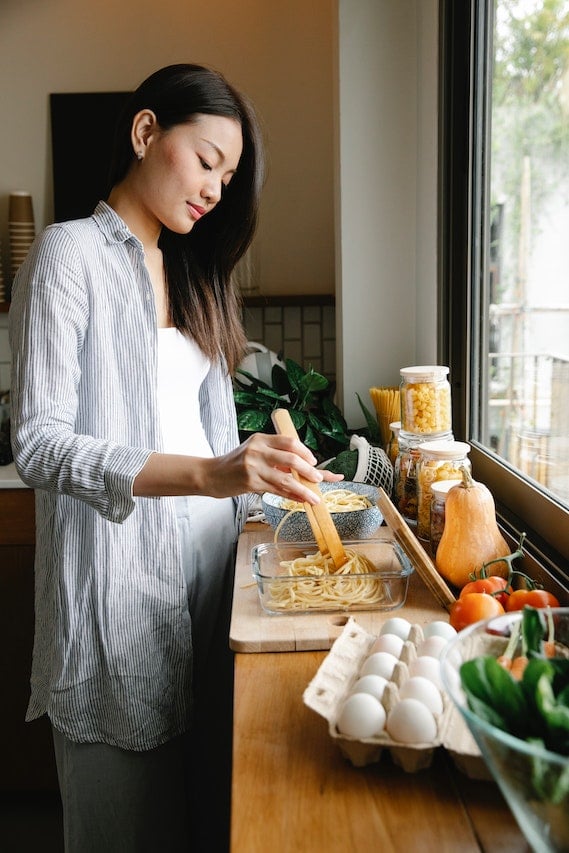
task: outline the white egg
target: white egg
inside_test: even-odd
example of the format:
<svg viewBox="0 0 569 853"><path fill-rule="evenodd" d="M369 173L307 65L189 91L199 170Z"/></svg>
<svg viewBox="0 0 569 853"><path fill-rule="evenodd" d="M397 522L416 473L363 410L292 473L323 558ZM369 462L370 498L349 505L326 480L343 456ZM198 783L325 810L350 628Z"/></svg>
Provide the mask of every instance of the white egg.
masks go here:
<svg viewBox="0 0 569 853"><path fill-rule="evenodd" d="M370 649L370 653L381 652L388 652L398 658L400 657L404 642L397 634L383 634L377 638Z"/></svg>
<svg viewBox="0 0 569 853"><path fill-rule="evenodd" d="M370 655L364 661L360 671L360 675L376 674L388 680L392 677L393 671L398 660L394 655L387 652L377 652Z"/></svg>
<svg viewBox="0 0 569 853"><path fill-rule="evenodd" d="M442 651L448 644L448 639L445 638L439 635L432 635L421 642L417 648L417 654L419 657L424 656L431 656L437 658L439 658Z"/></svg>
<svg viewBox="0 0 569 853"><path fill-rule="evenodd" d="M407 679L401 686L399 693L400 698L414 698L426 705L432 713L436 716L440 715L443 710L443 702L441 692L433 682L423 676L414 676Z"/></svg>
<svg viewBox="0 0 569 853"><path fill-rule="evenodd" d="M357 680L350 693L356 693L361 692L368 693L381 701L385 688L388 683L387 679L379 675L373 674L369 674L361 677Z"/></svg>
<svg viewBox="0 0 569 853"><path fill-rule="evenodd" d="M394 740L403 743L427 743L435 740L437 733L437 725L434 716L425 704L414 698L404 698L399 701L389 713L386 727L389 734Z"/></svg>
<svg viewBox="0 0 569 853"><path fill-rule="evenodd" d="M380 702L368 693L353 693L344 701L337 723L337 728L343 734L360 739L372 737L382 731L385 727L386 713Z"/></svg>
<svg viewBox="0 0 569 853"><path fill-rule="evenodd" d="M435 635L443 637L447 639L452 639L457 633L455 629L448 623L441 620L437 620L428 624L423 627L423 635L425 639Z"/></svg>
<svg viewBox="0 0 569 853"><path fill-rule="evenodd" d="M384 623L380 631L380 635L389 634L394 634L400 637L403 641L407 640L411 629L411 623L407 620L401 617L392 617Z"/></svg>
<svg viewBox="0 0 569 853"><path fill-rule="evenodd" d="M440 689L442 689L440 663L438 659L427 655L417 658L409 663L409 676L422 676L430 680Z"/></svg>

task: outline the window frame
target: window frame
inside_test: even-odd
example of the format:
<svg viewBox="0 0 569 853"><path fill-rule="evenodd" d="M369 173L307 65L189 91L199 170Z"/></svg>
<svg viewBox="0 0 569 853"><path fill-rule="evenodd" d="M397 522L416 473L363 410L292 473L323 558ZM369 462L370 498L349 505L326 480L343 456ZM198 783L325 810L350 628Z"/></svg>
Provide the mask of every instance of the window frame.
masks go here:
<svg viewBox="0 0 569 853"><path fill-rule="evenodd" d="M482 383L487 381L487 360L478 358L478 353L488 352L488 339L478 306L485 303L487 280L487 215L488 175L485 162L490 121L491 66L493 0L440 0L439 201L438 359L450 367L453 407L453 425L456 436L470 443L474 476L489 487L495 499L499 523L513 541L518 541L522 531L528 534L524 548L538 572L538 580L554 578L566 590L569 584L569 511L534 485L477 440L474 414L479 411Z"/></svg>

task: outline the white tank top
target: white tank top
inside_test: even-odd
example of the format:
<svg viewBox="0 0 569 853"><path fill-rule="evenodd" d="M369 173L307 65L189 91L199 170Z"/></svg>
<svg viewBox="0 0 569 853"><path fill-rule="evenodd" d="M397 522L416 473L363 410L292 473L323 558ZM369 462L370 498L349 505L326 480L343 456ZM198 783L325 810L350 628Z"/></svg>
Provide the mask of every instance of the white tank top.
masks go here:
<svg viewBox="0 0 569 853"><path fill-rule="evenodd" d="M158 328L158 401L165 452L204 457L212 457L213 453L206 436L200 418L199 393L200 387L210 368L210 362L194 341L181 334L175 327Z"/></svg>

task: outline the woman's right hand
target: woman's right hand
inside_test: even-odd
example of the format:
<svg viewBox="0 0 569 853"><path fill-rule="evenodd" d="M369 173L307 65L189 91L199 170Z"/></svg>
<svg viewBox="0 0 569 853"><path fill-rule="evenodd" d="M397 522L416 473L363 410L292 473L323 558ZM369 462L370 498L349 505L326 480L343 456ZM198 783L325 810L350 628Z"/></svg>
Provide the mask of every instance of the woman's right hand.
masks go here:
<svg viewBox="0 0 569 853"><path fill-rule="evenodd" d="M270 492L292 500L316 504L320 498L309 488L298 482L293 475L293 471L305 479L317 484L324 480L338 483L344 476L315 468L317 461L309 449L297 439L287 436L256 433L229 453L219 457L207 458L155 453L151 455L137 476L134 483L134 494L138 496L187 495L206 495L219 498L236 496L241 494Z"/></svg>

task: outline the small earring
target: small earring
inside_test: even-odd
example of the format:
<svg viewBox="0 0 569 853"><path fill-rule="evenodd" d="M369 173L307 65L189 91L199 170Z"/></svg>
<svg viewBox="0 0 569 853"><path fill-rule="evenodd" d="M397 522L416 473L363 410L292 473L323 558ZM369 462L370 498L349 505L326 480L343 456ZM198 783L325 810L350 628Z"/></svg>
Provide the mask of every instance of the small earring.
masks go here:
<svg viewBox="0 0 569 853"><path fill-rule="evenodd" d="M140 150L138 153L137 151L137 159L140 161L144 160L143 159L143 154Z"/></svg>

